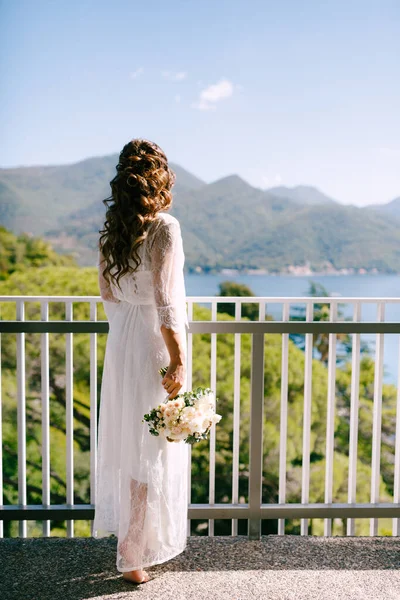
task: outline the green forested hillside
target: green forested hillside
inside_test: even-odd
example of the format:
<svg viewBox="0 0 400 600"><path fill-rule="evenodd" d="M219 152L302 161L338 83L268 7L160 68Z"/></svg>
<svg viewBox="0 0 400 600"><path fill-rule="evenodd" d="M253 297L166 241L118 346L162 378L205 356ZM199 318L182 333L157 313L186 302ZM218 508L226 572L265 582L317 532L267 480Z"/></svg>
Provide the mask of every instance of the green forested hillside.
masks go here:
<svg viewBox="0 0 400 600"><path fill-rule="evenodd" d="M191 270L199 266L204 269L239 268L263 268L273 272L283 271L290 265L302 265L308 262L313 270L355 268L375 269L385 272L400 272L400 222L362 208L331 203L303 205L284 198L279 198L252 187L235 175L194 190L177 189L171 212L181 221L187 268ZM81 249L78 256L84 264L94 260L94 251L104 216L104 206L97 202L64 220L63 230L75 247ZM47 234L57 247L59 230ZM85 249L91 247L92 255Z"/></svg>
<svg viewBox="0 0 400 600"><path fill-rule="evenodd" d="M99 202L109 195L109 182L113 176L119 155L114 154L103 157L95 157L69 165L0 169L0 220L1 224L17 233L25 232L41 235L48 230L62 227L65 216L72 216L79 211L83 211L95 202ZM172 165L179 180L178 189L197 189L203 186L203 182L177 165Z"/></svg>
<svg viewBox="0 0 400 600"><path fill-rule="evenodd" d="M95 199L105 197L108 191L109 174L115 166L115 156L93 158L71 165L36 167L31 167L0 170L0 183L7 186L8 196L0 195L0 210L2 224L18 233L25 231L38 235L51 228L57 220L89 205ZM17 213L13 215L13 207L17 207ZM4 218L4 212L8 217Z"/></svg>
<svg viewBox="0 0 400 600"><path fill-rule="evenodd" d="M295 214L283 213L277 221L277 228L272 230L258 221L253 236L261 241L256 244L248 239L242 246L240 256L247 256L249 264L258 264L274 270L283 264L303 264L308 261L313 269L317 270L331 263L336 269L351 268L375 269L385 272L400 272L400 222L387 219L381 215L374 215L362 208L350 206L320 206L313 207L301 207Z"/></svg>
<svg viewBox="0 0 400 600"><path fill-rule="evenodd" d="M261 268L273 272L286 272L290 266L308 265L313 270L365 269L386 272L400 272L400 214L397 200L377 208L359 207L339 204L315 188L308 186L289 188L283 186L265 191L253 187L235 174L207 184L177 165L171 164L177 175L172 213L181 221L187 269L218 270L222 268ZM10 169L0 169L0 222L17 233L24 231L42 234L61 252L72 252L81 265L95 265L98 231L103 226L105 208L101 201L109 194L109 182L114 172L117 155L89 159L72 165Z"/></svg>

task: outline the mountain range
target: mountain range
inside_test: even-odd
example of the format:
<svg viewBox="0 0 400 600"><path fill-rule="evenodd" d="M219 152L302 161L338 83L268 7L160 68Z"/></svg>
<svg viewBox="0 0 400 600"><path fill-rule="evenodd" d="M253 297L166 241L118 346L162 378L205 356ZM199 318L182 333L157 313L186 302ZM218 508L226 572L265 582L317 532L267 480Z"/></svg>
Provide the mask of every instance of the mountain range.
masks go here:
<svg viewBox="0 0 400 600"><path fill-rule="evenodd" d="M339 271L364 269L368 271L400 272L400 197L388 203L361 207L341 204L312 186L280 187L263 190L252 186L237 175L231 175L208 184L178 165L170 164L177 176L174 192L174 201L171 211L181 223L186 259L186 266L189 270L262 269L272 272L285 272L296 266L307 265L311 270ZM105 209L102 200L109 195L109 182L113 175L118 159L117 155L92 158L70 165L0 169L0 223L15 233L27 232L48 239L59 252L71 252L81 264L94 264L99 230L103 225Z"/></svg>

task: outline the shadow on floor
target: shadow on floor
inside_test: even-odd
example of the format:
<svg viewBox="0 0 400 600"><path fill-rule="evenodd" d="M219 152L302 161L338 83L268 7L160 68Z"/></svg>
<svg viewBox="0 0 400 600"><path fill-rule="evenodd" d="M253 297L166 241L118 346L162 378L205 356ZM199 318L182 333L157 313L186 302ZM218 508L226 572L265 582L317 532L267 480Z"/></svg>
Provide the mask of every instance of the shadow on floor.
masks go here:
<svg viewBox="0 0 400 600"><path fill-rule="evenodd" d="M184 573L224 572L229 579L229 571L327 571L397 570L400 566L400 538L331 538L270 535L262 537L261 541L249 541L247 537L190 537L185 552L162 564L147 568L153 579L152 585L163 576ZM76 600L92 598L126 598L134 593L143 593L148 584L136 586L123 581L115 566L117 541L115 537L95 539L91 538L0 539L0 562L1 568L0 599L5 600Z"/></svg>

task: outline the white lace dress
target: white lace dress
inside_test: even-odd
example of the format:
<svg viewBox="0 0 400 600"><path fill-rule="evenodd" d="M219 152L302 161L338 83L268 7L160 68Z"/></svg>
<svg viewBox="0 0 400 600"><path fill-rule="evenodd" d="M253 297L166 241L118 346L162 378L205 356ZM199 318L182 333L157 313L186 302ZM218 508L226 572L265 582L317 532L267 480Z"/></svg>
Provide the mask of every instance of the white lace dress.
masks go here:
<svg viewBox="0 0 400 600"><path fill-rule="evenodd" d="M110 287L100 274L104 266L99 267L99 283L109 324L100 399L95 514L93 529L96 538L115 534L118 538L116 566L119 572L139 569L164 562L182 552L187 543L188 471L189 446L183 442L175 443L150 435L147 423L142 421L143 415L163 401L167 395L161 383L160 368L169 364L169 357L160 329L161 324L180 333L186 350L186 299L183 272L184 256L179 222L168 213L159 213L155 222L150 225L148 236L139 249L142 262L137 271L120 279L121 291L112 283Z"/></svg>

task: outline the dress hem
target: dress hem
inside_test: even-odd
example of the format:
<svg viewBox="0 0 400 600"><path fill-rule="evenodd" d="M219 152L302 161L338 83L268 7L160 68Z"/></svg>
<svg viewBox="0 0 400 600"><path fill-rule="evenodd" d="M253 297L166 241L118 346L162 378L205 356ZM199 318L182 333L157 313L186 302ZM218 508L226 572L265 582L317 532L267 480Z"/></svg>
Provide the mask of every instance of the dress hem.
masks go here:
<svg viewBox="0 0 400 600"><path fill-rule="evenodd" d="M183 547L179 550L170 555L166 558L164 558L161 560L155 561L148 563L143 563L139 566L132 567L126 568L119 568L117 565L117 570L122 573L127 572L134 570L140 570L148 567L157 565L166 562L171 559L180 554L186 549L187 545L187 539Z"/></svg>

